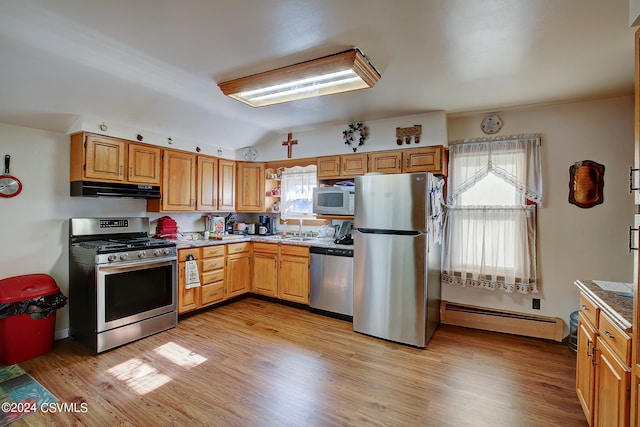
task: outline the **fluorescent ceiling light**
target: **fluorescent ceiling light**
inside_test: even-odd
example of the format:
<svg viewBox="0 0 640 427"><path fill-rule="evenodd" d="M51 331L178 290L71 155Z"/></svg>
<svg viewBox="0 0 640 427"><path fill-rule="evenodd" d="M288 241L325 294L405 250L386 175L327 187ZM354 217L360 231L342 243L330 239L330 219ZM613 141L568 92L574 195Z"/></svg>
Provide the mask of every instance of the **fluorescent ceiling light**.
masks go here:
<svg viewBox="0 0 640 427"><path fill-rule="evenodd" d="M238 79L220 83L219 86L223 93L228 96L253 107L258 107L295 100L373 87L380 78L380 74L359 49L355 48L343 52L270 71Z"/></svg>

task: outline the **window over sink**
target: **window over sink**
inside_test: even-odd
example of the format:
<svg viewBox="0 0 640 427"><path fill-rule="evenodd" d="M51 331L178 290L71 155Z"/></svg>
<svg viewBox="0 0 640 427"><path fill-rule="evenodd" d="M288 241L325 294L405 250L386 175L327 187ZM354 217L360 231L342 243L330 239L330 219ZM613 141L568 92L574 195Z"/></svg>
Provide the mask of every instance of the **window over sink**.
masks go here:
<svg viewBox="0 0 640 427"><path fill-rule="evenodd" d="M281 186L282 191L281 196L281 219L284 220L314 219L313 208L313 190L317 185L317 180L316 165L310 165L302 167L298 166L288 168L283 168Z"/></svg>

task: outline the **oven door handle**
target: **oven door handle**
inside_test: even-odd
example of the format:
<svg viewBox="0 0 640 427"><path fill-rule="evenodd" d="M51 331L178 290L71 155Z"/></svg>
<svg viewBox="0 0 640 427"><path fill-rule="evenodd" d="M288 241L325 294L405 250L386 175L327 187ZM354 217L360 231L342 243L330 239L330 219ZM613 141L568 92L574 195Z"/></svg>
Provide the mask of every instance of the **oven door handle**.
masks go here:
<svg viewBox="0 0 640 427"><path fill-rule="evenodd" d="M166 258L144 259L127 262L123 262L112 264L103 264L98 266L99 272L104 273L111 274L124 271L129 271L135 269L143 269L154 268L165 265L173 264L177 264L177 257L164 257Z"/></svg>

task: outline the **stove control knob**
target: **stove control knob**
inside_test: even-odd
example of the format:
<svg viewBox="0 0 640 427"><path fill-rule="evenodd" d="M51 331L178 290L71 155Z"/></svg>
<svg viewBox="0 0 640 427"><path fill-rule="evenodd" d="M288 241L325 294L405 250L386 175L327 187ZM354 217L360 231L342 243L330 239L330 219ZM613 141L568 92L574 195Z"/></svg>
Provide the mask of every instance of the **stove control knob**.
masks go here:
<svg viewBox="0 0 640 427"><path fill-rule="evenodd" d="M141 258L145 258L146 254L146 252L145 251L141 251L138 253L138 257Z"/></svg>
<svg viewBox="0 0 640 427"><path fill-rule="evenodd" d="M169 255L171 251L170 250L169 248L165 248L164 250L164 254L167 255Z"/></svg>
<svg viewBox="0 0 640 427"><path fill-rule="evenodd" d="M120 260L126 260L128 258L128 254L126 253L124 253L120 255Z"/></svg>
<svg viewBox="0 0 640 427"><path fill-rule="evenodd" d="M157 256L161 256L162 254L162 253L161 249L155 249L154 251L154 255Z"/></svg>
<svg viewBox="0 0 640 427"><path fill-rule="evenodd" d="M107 258L108 262L112 262L116 260L117 257L116 254L109 254Z"/></svg>

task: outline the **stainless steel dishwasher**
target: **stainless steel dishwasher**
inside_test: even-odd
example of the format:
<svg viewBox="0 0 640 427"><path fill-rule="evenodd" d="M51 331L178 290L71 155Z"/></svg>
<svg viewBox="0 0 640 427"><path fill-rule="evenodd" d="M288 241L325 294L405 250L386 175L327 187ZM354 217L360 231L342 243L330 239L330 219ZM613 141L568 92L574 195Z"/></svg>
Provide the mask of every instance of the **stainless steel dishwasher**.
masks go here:
<svg viewBox="0 0 640 427"><path fill-rule="evenodd" d="M311 246L310 251L310 307L316 310L337 315L341 318L352 318L353 314L353 249L317 247Z"/></svg>

